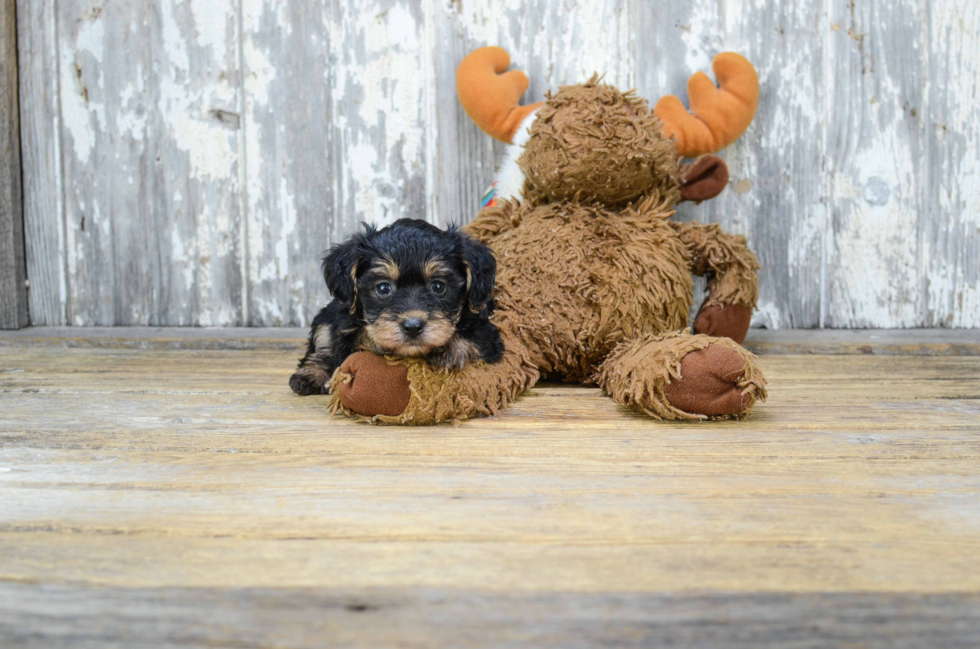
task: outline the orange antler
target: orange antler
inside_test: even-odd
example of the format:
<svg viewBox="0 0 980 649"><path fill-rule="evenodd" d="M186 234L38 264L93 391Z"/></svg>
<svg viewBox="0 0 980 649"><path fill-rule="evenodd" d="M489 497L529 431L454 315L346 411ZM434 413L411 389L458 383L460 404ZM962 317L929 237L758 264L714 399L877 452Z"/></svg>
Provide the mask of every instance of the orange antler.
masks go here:
<svg viewBox="0 0 980 649"><path fill-rule="evenodd" d="M712 66L719 83L720 89L702 72L697 72L689 79L688 89L691 112L687 111L682 103L676 96L668 95L659 100L654 110L655 114L664 122L663 130L664 136L676 138L677 151L684 157L695 157L703 154L716 152L726 147L742 135L752 121L758 104L759 92L758 74L750 62L739 54L727 52L715 57Z"/></svg>
<svg viewBox="0 0 980 649"><path fill-rule="evenodd" d="M506 51L498 47L483 47L468 54L458 67L456 75L457 89L460 103L471 118L484 132L501 141L510 143L519 126L526 116L543 104L539 103L520 107L519 101L529 84L528 76L517 70L506 72L510 64L510 57Z"/></svg>

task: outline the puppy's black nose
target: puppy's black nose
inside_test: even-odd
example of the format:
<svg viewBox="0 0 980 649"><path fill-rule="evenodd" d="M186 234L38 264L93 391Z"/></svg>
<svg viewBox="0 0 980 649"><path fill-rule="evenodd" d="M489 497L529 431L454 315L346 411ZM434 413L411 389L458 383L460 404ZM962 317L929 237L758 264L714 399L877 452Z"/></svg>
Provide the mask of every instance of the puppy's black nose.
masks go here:
<svg viewBox="0 0 980 649"><path fill-rule="evenodd" d="M400 325L401 330L410 338L416 338L421 334L424 328L424 324L422 320L418 318L409 318L402 321Z"/></svg>

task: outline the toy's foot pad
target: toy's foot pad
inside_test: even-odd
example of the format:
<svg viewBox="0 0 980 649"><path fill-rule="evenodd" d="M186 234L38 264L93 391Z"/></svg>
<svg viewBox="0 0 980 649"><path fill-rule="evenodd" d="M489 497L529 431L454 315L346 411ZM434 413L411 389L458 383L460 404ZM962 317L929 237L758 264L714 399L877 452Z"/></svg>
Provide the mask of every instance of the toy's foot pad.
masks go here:
<svg viewBox="0 0 980 649"><path fill-rule="evenodd" d="M702 349L689 353L681 361L681 378L673 380L665 386L664 393L671 405L687 413L708 416L734 415L744 412L752 403L752 396L743 394L739 384L745 373L745 363L742 357L733 349L720 345L712 344Z"/></svg>
<svg viewBox="0 0 980 649"><path fill-rule="evenodd" d="M735 304L702 306L694 322L693 327L695 333L703 334L715 337L727 337L740 344L744 342L751 323L752 312L750 308Z"/></svg>
<svg viewBox="0 0 980 649"><path fill-rule="evenodd" d="M337 387L338 396L343 406L358 414L369 417L377 415L396 416L401 415L409 404L411 393L407 376L407 368L402 365L391 365L384 357L368 352L357 352L348 357L338 370L345 378Z"/></svg>

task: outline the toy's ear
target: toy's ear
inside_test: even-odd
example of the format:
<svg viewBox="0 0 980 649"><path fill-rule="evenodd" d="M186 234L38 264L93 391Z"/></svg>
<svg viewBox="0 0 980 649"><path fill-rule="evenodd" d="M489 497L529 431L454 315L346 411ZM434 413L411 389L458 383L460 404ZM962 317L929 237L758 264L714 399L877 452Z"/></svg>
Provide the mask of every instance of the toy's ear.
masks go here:
<svg viewBox="0 0 980 649"><path fill-rule="evenodd" d="M484 309L491 298L495 283L496 261L491 251L487 246L472 239L462 232L457 232L462 240L464 264L466 270L467 290L466 300L471 311L478 312Z"/></svg>
<svg viewBox="0 0 980 649"><path fill-rule="evenodd" d="M682 168L681 187L681 196L683 201L691 201L698 203L715 197L721 193L729 181L729 174L726 162L719 157L712 155L706 155L699 158L693 163Z"/></svg>
<svg viewBox="0 0 980 649"><path fill-rule="evenodd" d="M362 254L364 234L358 234L347 241L332 247L324 259L321 267L324 279L330 292L335 299L348 308L350 313L354 313L356 309L357 292L356 287L356 275ZM367 228L367 233L373 230Z"/></svg>

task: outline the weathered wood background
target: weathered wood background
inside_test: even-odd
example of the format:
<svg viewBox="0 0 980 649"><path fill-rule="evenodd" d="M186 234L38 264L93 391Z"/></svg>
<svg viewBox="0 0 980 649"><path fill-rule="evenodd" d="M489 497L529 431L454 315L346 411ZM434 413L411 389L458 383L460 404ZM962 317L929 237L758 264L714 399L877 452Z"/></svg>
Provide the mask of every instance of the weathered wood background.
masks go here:
<svg viewBox="0 0 980 649"><path fill-rule="evenodd" d="M15 0L0 0L0 58L3 62L3 69L0 75L0 329L15 329L25 326L28 322L23 225L19 131L18 89L16 59L17 55L15 8Z"/></svg>
<svg viewBox="0 0 980 649"><path fill-rule="evenodd" d="M763 86L758 119L741 141L725 151L733 182L721 199L701 206L681 206L679 218L716 222L749 236L764 265L757 325L772 327L980 327L980 4L974 0L764 0L574 0L527 3L519 0L367 0L283 2L276 0L18 0L20 88L30 309L34 324L306 325L327 295L317 272L320 253L365 220L384 223L406 215L441 223L471 219L501 150L471 124L456 102L453 72L460 59L474 47L499 43L533 80L526 101L538 100L547 89L604 71L609 81L653 99L665 93L684 95L685 80L721 50L740 50L757 65Z"/></svg>

